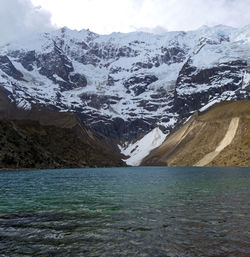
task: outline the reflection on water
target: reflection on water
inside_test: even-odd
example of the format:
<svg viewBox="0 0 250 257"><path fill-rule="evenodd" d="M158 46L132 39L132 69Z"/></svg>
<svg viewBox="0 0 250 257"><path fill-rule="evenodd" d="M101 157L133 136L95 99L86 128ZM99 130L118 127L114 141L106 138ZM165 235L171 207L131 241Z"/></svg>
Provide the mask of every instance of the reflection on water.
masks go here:
<svg viewBox="0 0 250 257"><path fill-rule="evenodd" d="M74 256L178 256L188 257L193 256L250 256L250 207L249 203L250 191L250 169L228 168L180 168L143 167L135 168L93 169L0 172L0 256Z"/></svg>

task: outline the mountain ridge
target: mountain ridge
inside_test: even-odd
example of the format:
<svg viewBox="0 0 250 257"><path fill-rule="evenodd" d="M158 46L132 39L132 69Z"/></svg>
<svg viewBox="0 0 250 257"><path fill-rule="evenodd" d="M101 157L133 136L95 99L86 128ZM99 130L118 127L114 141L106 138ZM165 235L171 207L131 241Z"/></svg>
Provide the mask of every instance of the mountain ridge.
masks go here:
<svg viewBox="0 0 250 257"><path fill-rule="evenodd" d="M105 141L100 139L100 136L95 133L82 122L76 114L65 112L62 113L43 107L32 106L31 110L25 110L18 108L15 104L10 102L4 91L0 90L0 142L1 146L0 151L0 167L5 169L9 168L13 169L24 168L60 168L93 167L124 166L126 165L121 161L122 157L117 151L107 145Z"/></svg>
<svg viewBox="0 0 250 257"><path fill-rule="evenodd" d="M48 33L40 34L0 47L0 86L6 93L9 99L21 109L29 110L34 106L47 108L60 112L74 112L87 126L116 151L119 151L118 144L124 149L158 127L167 135L177 126L181 125L197 111L205 109L217 102L225 101L250 99L250 26L239 29L223 26L203 27L195 31L187 31L168 32L163 35L157 35L141 32L136 32L127 34L115 33L108 35L99 35L87 30L74 31L64 28Z"/></svg>

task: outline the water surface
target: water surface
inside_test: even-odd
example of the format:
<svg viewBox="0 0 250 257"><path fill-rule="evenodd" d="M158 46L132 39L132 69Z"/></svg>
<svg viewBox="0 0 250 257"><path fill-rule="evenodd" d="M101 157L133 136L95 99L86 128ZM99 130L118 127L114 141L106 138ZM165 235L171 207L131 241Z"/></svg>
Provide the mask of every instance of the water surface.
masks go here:
<svg viewBox="0 0 250 257"><path fill-rule="evenodd" d="M6 171L0 173L0 256L52 256L85 256L169 256L173 257L206 256L250 256L250 168L191 168L141 167L134 168L90 169L23 171Z"/></svg>

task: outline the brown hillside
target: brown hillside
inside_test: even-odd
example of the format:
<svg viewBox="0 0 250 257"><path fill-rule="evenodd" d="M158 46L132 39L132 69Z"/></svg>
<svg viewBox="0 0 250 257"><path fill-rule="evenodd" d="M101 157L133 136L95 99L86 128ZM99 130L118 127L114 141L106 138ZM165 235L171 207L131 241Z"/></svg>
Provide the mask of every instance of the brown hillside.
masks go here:
<svg viewBox="0 0 250 257"><path fill-rule="evenodd" d="M149 156L144 159L141 165L158 165L181 166L192 166L199 162L203 157L216 150L216 149L225 136L229 127L229 125L233 117L239 117L239 123L236 134L231 143L216 156L212 161L208 163L208 166L250 166L250 101L237 101L235 102L226 102L215 105L209 110L201 114L197 114L186 124L168 137L164 143L158 148L152 151Z"/></svg>
<svg viewBox="0 0 250 257"><path fill-rule="evenodd" d="M61 112L38 106L32 106L32 109L27 111L22 109L17 108L15 104L10 102L5 92L0 90L0 168L60 168L95 167L121 166L125 165L121 160L122 158L120 154L111 148L104 142L99 140L97 136L88 128L81 121L74 113Z"/></svg>
<svg viewBox="0 0 250 257"><path fill-rule="evenodd" d="M9 168L15 169L28 168L58 168L97 167L120 166L124 164L117 158L116 158L102 148L98 148L98 144L91 144L80 139L71 129L52 126L45 126L36 121L26 120L18 120L12 121L8 120L0 120L0 168L8 169Z"/></svg>

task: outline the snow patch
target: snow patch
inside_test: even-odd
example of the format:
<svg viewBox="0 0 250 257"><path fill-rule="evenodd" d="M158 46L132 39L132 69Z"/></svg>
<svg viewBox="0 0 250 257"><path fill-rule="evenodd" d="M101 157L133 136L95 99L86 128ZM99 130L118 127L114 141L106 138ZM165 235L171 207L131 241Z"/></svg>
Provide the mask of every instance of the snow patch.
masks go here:
<svg viewBox="0 0 250 257"><path fill-rule="evenodd" d="M26 110L31 110L31 104L25 100L21 100L21 101L17 103L18 108Z"/></svg>
<svg viewBox="0 0 250 257"><path fill-rule="evenodd" d="M199 109L200 112L203 112L215 104L220 102L222 100L218 99L216 99L210 102L206 105Z"/></svg>
<svg viewBox="0 0 250 257"><path fill-rule="evenodd" d="M165 135L158 127L154 129L149 133L143 137L143 138L132 144L130 144L126 147L123 148L122 146L118 145L119 149L120 149L122 154L129 156L131 156L127 159L123 161L125 161L127 165L135 166L139 166L142 160L154 149L161 145L164 141L166 137L166 133Z"/></svg>
<svg viewBox="0 0 250 257"><path fill-rule="evenodd" d="M250 74L246 72L245 71L243 78L242 90L243 89L244 89L249 85L250 81Z"/></svg>

